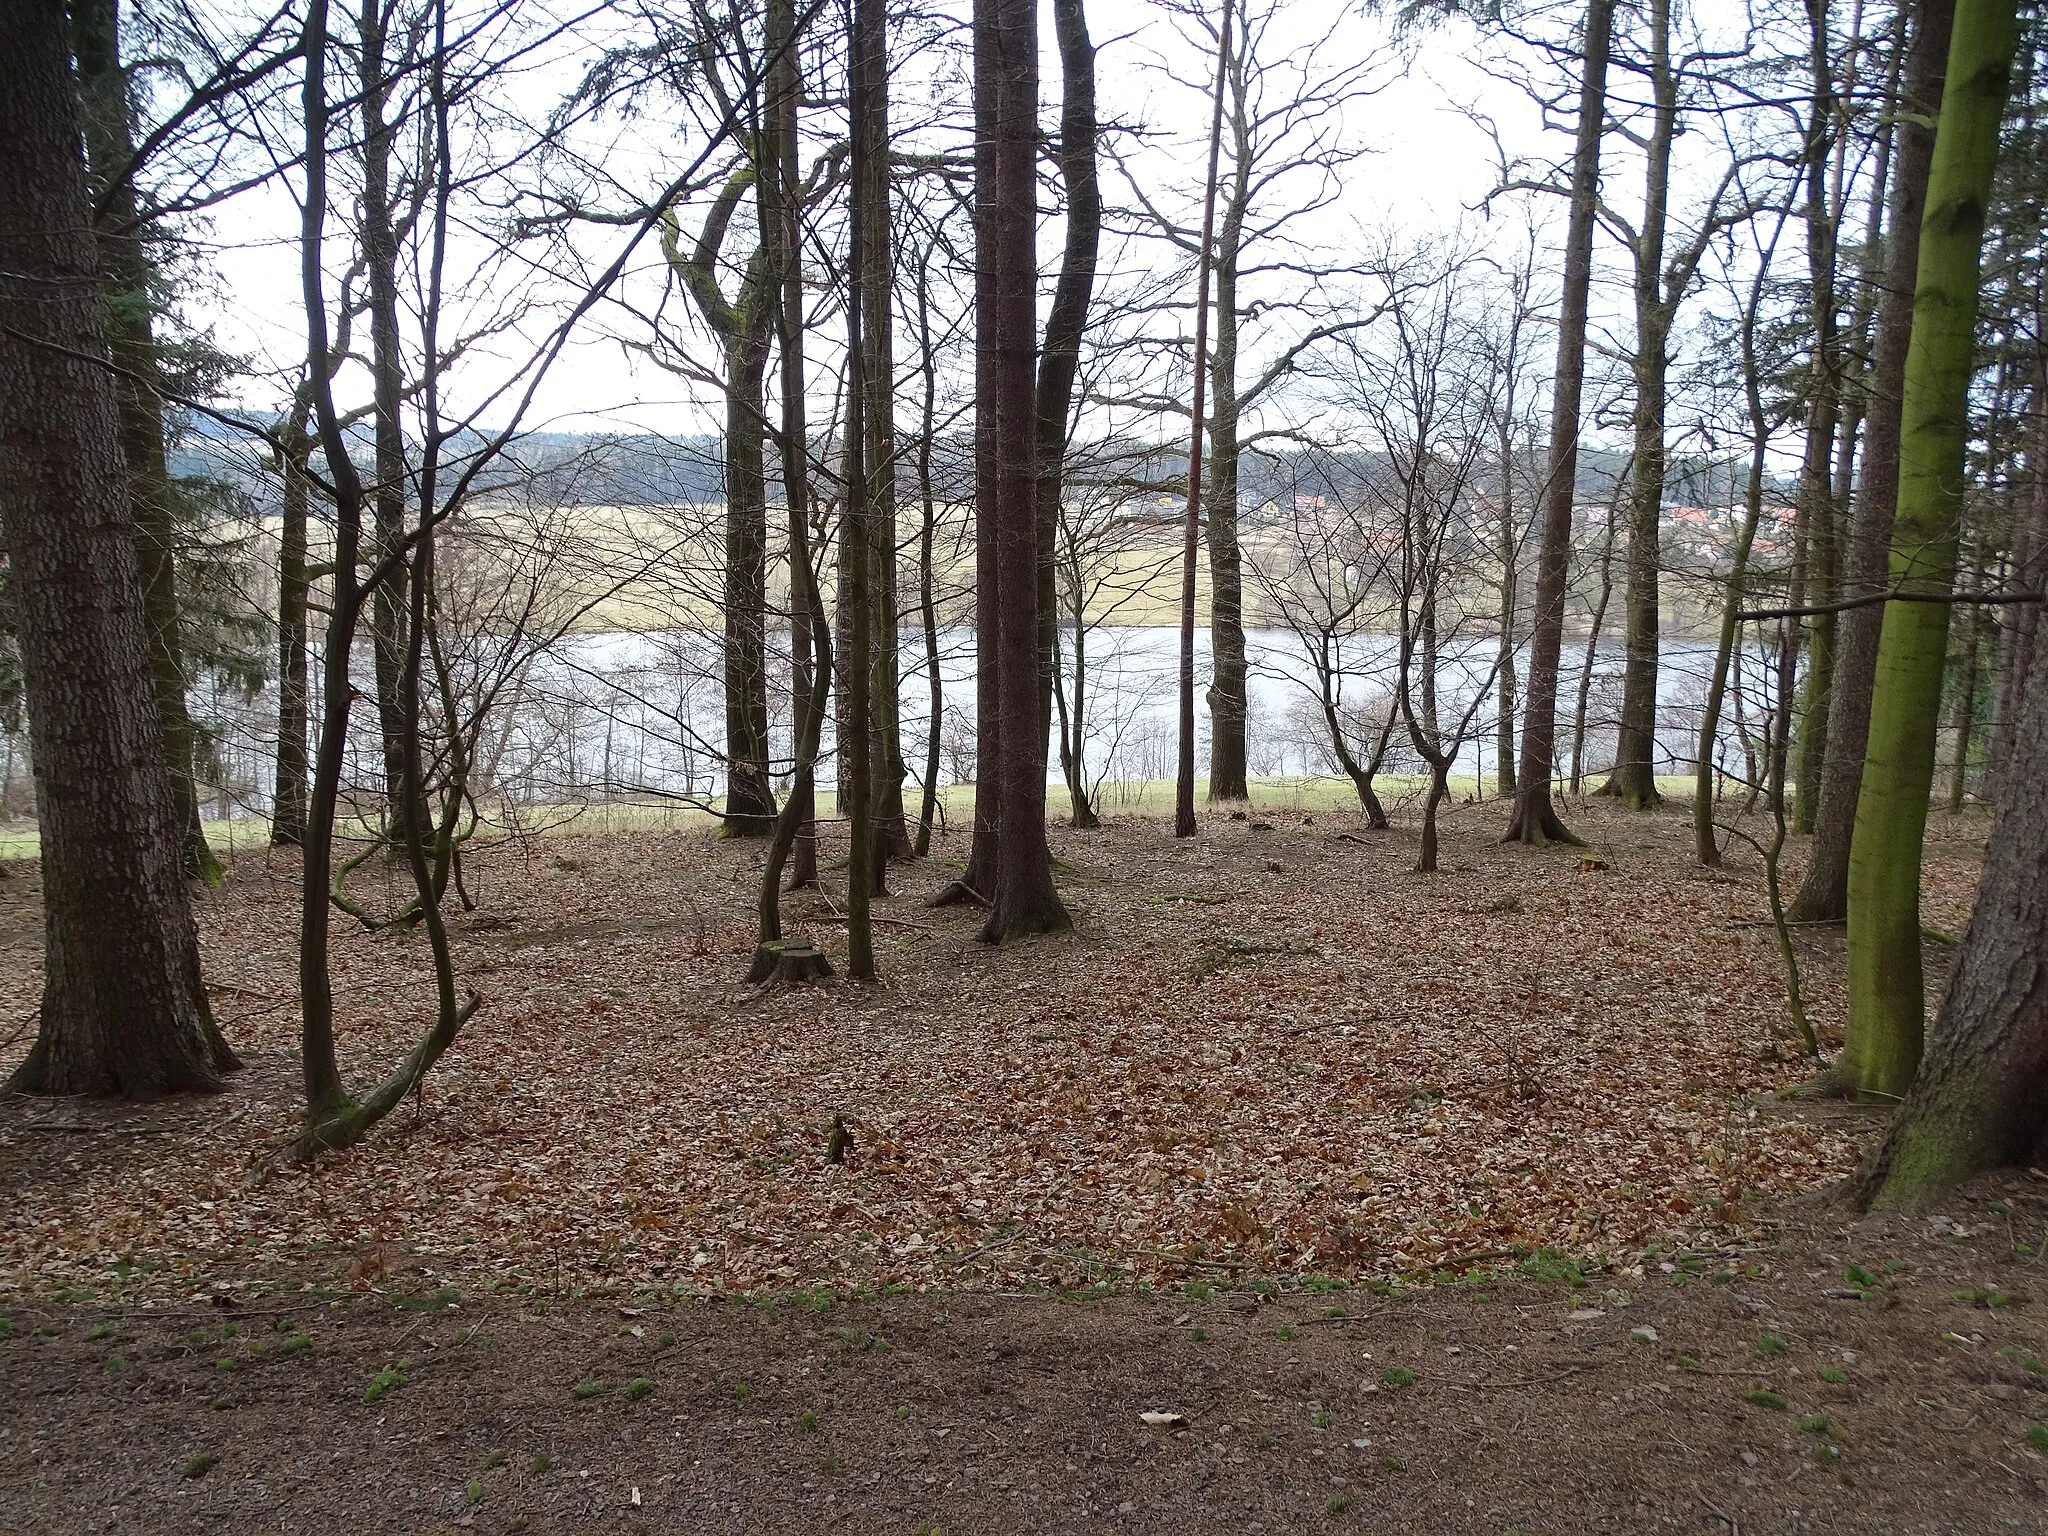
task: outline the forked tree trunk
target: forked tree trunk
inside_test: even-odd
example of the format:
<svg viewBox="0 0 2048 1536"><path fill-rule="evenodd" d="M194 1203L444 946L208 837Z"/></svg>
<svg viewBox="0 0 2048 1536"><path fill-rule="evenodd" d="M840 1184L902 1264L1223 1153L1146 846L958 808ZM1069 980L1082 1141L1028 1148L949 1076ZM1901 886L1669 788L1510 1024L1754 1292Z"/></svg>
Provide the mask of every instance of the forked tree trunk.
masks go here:
<svg viewBox="0 0 2048 1536"><path fill-rule="evenodd" d="M1907 356L1911 338L1922 221L1954 11L1953 0L1918 0L1902 92L1904 111L1897 114L1890 225L1868 388L1859 486L1844 557L1845 595L1855 597L1880 592L1888 580L1891 531L1899 487L1901 415ZM1872 605L1842 613L1836 634L1833 682L1809 861L1787 916L1797 922L1839 921L1846 913L1850 846L1863 770L1883 605Z"/></svg>
<svg viewBox="0 0 2048 1536"><path fill-rule="evenodd" d="M0 286L0 538L5 538L38 793L46 935L44 982L36 1040L8 1086L19 1092L147 1097L184 1090L215 1090L237 1062L213 1026L201 977L196 933L179 863L182 831L165 756L112 378L102 363L110 348L101 264L91 231L63 8L51 0L0 0Z"/></svg>
<svg viewBox="0 0 2048 1536"><path fill-rule="evenodd" d="M976 475L979 629L988 646L977 660L994 685L987 696L995 715L980 722L985 737L993 723L1001 746L993 780L977 783L977 818L986 800L995 856L984 939L995 942L1072 925L1055 888L1045 832L1046 751L1039 686L1037 444L1034 430L1037 15L1035 0L975 0L973 11L975 137Z"/></svg>
<svg viewBox="0 0 2048 1536"><path fill-rule="evenodd" d="M1899 496L1892 538L1891 575L1894 588L1941 598L1951 592L1956 568L1982 239L2013 52L2015 0L1959 0L1922 229L1914 318L1905 379ZM1887 603L1880 639L1868 744L1851 850L1848 921L1849 1019L1841 1067L1846 1087L1890 1098L1905 1094L1920 1060L1925 1006L1919 902L1923 839L1932 779L1950 605L1940 600Z"/></svg>
<svg viewBox="0 0 2048 1536"><path fill-rule="evenodd" d="M1561 304L1549 456L1531 635L1531 651L1514 814L1503 840L1535 844L1580 841L1559 821L1552 798L1555 764L1557 690L1572 537L1572 513L1576 486L1578 434L1583 389L1593 237L1598 205L1598 173L1614 0L1589 0L1582 43L1583 65Z"/></svg>

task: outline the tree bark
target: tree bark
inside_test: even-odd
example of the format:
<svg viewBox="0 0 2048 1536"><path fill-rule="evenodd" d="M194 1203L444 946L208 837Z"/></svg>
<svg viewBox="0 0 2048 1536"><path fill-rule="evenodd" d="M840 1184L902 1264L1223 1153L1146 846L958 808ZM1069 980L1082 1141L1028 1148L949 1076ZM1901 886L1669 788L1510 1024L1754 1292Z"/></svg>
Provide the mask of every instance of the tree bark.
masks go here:
<svg viewBox="0 0 2048 1536"><path fill-rule="evenodd" d="M1549 461L1544 490L1544 511L1531 630L1531 650L1514 813L1503 840L1539 845L1555 841L1580 843L1557 816L1551 793L1555 774L1556 708L1566 592L1568 585L1594 230L1597 212L1600 145L1613 18L1613 0L1588 0L1583 42L1583 64L1555 373Z"/></svg>
<svg viewBox="0 0 2048 1536"><path fill-rule="evenodd" d="M1214 340L1208 367L1212 400L1208 422L1209 466L1205 491L1207 548L1210 580L1211 682L1206 699L1211 719L1209 803L1247 800L1248 696L1240 519L1241 406L1236 375L1239 355L1238 259L1250 197L1251 147L1244 49L1229 58L1227 111L1233 171L1215 244Z"/></svg>
<svg viewBox="0 0 2048 1536"><path fill-rule="evenodd" d="M119 9L114 0L81 0L71 8L71 38L90 189L104 208L95 232L108 290L108 336L116 373L117 422L137 538L151 666L178 823L182 830L181 860L186 876L217 884L223 870L200 825L195 770L195 736L187 705L182 618L176 569L176 526L161 399L154 386L161 366L154 330L154 276L133 181L133 98L120 47Z"/></svg>
<svg viewBox="0 0 2048 1536"><path fill-rule="evenodd" d="M1176 838L1194 837L1198 829L1194 806L1195 757L1194 656L1197 558L1201 515L1203 455L1205 433L1204 400L1209 378L1207 351L1211 285L1215 262L1215 219L1225 93L1229 70L1231 25L1234 0L1225 0L1220 26L1200 245L1197 255L1197 297L1191 383L1191 424L1181 583L1175 820Z"/></svg>
<svg viewBox="0 0 2048 1536"><path fill-rule="evenodd" d="M1680 292L1665 296L1665 257L1672 143L1677 127L1677 85L1670 62L1670 0L1651 0L1649 80L1653 96L1653 120L1645 153L1645 206L1633 249L1636 344L1633 366L1636 394L1633 413L1633 453L1628 520L1629 539L1625 589L1626 660L1615 764L1599 793L1617 798L1632 810L1646 810L1662 803L1655 779L1660 630L1661 514L1666 476L1666 408L1669 333Z"/></svg>
<svg viewBox="0 0 2048 1536"><path fill-rule="evenodd" d="M1064 491L1064 467L1075 379L1098 267L1102 214L1097 165L1095 51L1088 32L1084 0L1054 0L1054 20L1062 67L1063 97L1058 162L1067 202L1062 264L1046 326L1035 387L1034 408L1038 464L1039 601L1042 729L1050 729L1051 704L1060 697L1059 612L1056 552ZM1069 735L1063 700L1060 726L1061 760L1077 827L1096 825L1083 782L1076 777L1078 755ZM1076 712L1082 700L1085 614L1076 605Z"/></svg>
<svg viewBox="0 0 2048 1536"><path fill-rule="evenodd" d="M1892 535L1891 578L1897 590L1943 595L1952 589L1956 567L1982 238L2013 51L2014 0L1959 0L1921 235L1913 327L1905 378L1898 502ZM1846 1086L1859 1092L1895 1097L1904 1094L1920 1061L1925 1005L1919 902L1922 847L1933 769L1950 605L1937 601L1887 604L1881 631L1868 743L1851 850L1848 911L1849 1021L1842 1065Z"/></svg>
<svg viewBox="0 0 2048 1536"><path fill-rule="evenodd" d="M272 846L298 846L305 836L308 793L308 660L309 620L308 531L311 482L308 470L313 444L307 425L307 408L300 404L280 430L278 465L283 480L278 579L279 691L278 731L270 839Z"/></svg>
<svg viewBox="0 0 2048 1536"><path fill-rule="evenodd" d="M984 582L977 594L979 630L991 645L979 657L979 670L991 675L994 718L981 721L984 738L994 723L1001 748L993 780L977 783L977 809L987 799L995 865L984 938L991 942L1072 926L1055 888L1045 830L1047 736L1042 728L1039 647L1038 459L1034 420L1037 91L1037 8L1034 0L976 0L973 8L975 137L976 479L978 565Z"/></svg>
<svg viewBox="0 0 2048 1536"><path fill-rule="evenodd" d="M1981 1169L2022 1162L2036 1153L2048 1122L2048 673L2037 639L2013 740L2012 770L2002 783L1973 914L1927 1042L1926 1058L1855 1190L1862 1204L1898 1209L1922 1206Z"/></svg>
<svg viewBox="0 0 2048 1536"><path fill-rule="evenodd" d="M184 1090L212 1091L238 1062L213 1025L201 979L197 937L179 863L183 831L165 752L112 374L102 260L93 238L63 8L52 0L0 0L0 260L0 527L10 568L38 799L45 904L45 974L36 1041L8 1086L18 1092L146 1097Z"/></svg>
<svg viewBox="0 0 2048 1536"><path fill-rule="evenodd" d="M1838 110L1828 32L1828 0L1806 0L1809 24L1811 93L1805 150L1806 224L1810 289L1809 319L1814 331L1805 444L1800 485L1800 518L1806 534L1807 602L1817 606L1831 604L1838 597L1843 565L1839 520L1831 479L1836 434L1840 424L1841 359L1839 354L1836 285L1838 233L1826 177ZM1821 613L1807 620L1808 661L1804 679L1804 701L1798 716L1798 755L1792 816L1793 830L1810 833L1815 821L1833 687L1837 614Z"/></svg>
<svg viewBox="0 0 2048 1536"><path fill-rule="evenodd" d="M1904 110L1896 116L1890 223L1867 396L1860 476L1844 561L1845 597L1881 592L1888 577L1891 530L1899 489L1901 414L1926 193L1954 13L1954 0L1917 0L1902 93ZM1884 605L1874 605L1842 613L1836 635L1834 676L1809 862L1787 917L1796 922L1840 921L1847 913L1849 855L1863 770Z"/></svg>

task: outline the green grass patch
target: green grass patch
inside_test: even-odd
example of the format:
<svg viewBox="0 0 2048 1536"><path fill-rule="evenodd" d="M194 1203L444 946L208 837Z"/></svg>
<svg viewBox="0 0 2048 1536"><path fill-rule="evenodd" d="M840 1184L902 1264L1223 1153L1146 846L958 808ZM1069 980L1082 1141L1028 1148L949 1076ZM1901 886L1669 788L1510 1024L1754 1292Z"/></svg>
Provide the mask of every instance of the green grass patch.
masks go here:
<svg viewBox="0 0 2048 1536"><path fill-rule="evenodd" d="M194 1480L204 1477L217 1463L218 1457L212 1452L201 1452L190 1457L181 1465L180 1472L181 1479Z"/></svg>
<svg viewBox="0 0 2048 1536"><path fill-rule="evenodd" d="M366 1403L373 1403L397 1389L407 1384L408 1379L405 1373L406 1362L402 1361L395 1365L386 1367L374 1375L364 1391L363 1398Z"/></svg>
<svg viewBox="0 0 2048 1536"><path fill-rule="evenodd" d="M579 1400L587 1400L602 1395L606 1389L603 1383L595 1380L586 1380L578 1383L572 1389L573 1396Z"/></svg>
<svg viewBox="0 0 2048 1536"><path fill-rule="evenodd" d="M1746 1400L1752 1405L1776 1411L1786 1411L1789 1407L1789 1401L1783 1394L1771 1389L1757 1389L1746 1394Z"/></svg>
<svg viewBox="0 0 2048 1536"><path fill-rule="evenodd" d="M629 1400L635 1401L643 1399L653 1393L654 1385L650 1379L643 1377L634 1377L619 1388L619 1394Z"/></svg>
<svg viewBox="0 0 2048 1536"><path fill-rule="evenodd" d="M1839 1368L1830 1366L1820 1368L1819 1375L1822 1381L1835 1385L1845 1384L1848 1380L1847 1373Z"/></svg>
<svg viewBox="0 0 2048 1536"><path fill-rule="evenodd" d="M1385 1386L1395 1389L1405 1389L1413 1386L1417 1379L1413 1371L1405 1367L1391 1367L1382 1373L1381 1381Z"/></svg>

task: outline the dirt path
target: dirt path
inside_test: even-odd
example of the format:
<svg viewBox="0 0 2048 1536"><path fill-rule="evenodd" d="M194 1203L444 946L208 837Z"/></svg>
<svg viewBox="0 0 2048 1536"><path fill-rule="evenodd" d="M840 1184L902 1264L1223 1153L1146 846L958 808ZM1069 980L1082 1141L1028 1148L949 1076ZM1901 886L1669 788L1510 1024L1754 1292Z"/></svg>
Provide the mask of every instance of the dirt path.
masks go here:
<svg viewBox="0 0 2048 1536"><path fill-rule="evenodd" d="M957 1293L831 1304L638 1301L545 1305L404 1288L333 1299L291 1293L161 1317L75 1305L11 1307L0 1351L0 1532L514 1531L847 1532L1592 1532L2038 1532L2048 1461L2028 1437L2048 1414L2040 1306L2048 1180L1993 1180L1931 1221L1785 1224L1776 1243L1627 1274L1539 1280L1518 1273L1383 1293L1204 1291L1080 1300ZM1184 1414L1186 1426L1146 1426L1144 1412Z"/></svg>

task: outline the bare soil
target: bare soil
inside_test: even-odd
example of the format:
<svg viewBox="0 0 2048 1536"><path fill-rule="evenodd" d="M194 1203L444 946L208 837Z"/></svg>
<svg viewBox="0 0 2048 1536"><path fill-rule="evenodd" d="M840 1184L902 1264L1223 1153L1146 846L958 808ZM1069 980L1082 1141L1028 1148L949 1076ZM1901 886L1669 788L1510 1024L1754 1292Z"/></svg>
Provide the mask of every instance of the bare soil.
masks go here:
<svg viewBox="0 0 2048 1536"><path fill-rule="evenodd" d="M644 1298L630 1303L477 1297L387 1276L383 1295L273 1297L161 1314L42 1303L11 1308L0 1350L0 1532L304 1531L1073 1532L1984 1532L2041 1529L2048 1460L2027 1438L2048 1413L2040 1294L2048 1182L1991 1180L1934 1219L1854 1224L1794 1218L1755 1250L1683 1257L1637 1281L1604 1273L1541 1282L1516 1273L1376 1294L1203 1290L1084 1299L957 1292L818 1304ZM1184 1415L1185 1425L1147 1426L1146 1412Z"/></svg>
<svg viewBox="0 0 2048 1536"><path fill-rule="evenodd" d="M744 988L754 850L686 831L502 843L471 861L478 910L455 919L460 967L485 1004L423 1095L357 1149L306 1170L260 1170L294 1125L293 860L244 856L200 915L219 1015L250 1066L222 1096L137 1107L0 1099L0 1531L482 1530L873 1531L1982 1531L2040 1528L2048 1413L2039 1316L2048 1179L1993 1178L1932 1217L1854 1223L1813 1200L1853 1167L1876 1116L1779 1097L1801 1077L1757 871L1694 869L1683 821L1575 807L1590 857L1499 847L1495 806L1450 815L1442 874L1415 876L1413 837L1266 806L1178 845L1150 820L1053 838L1076 933L990 952L969 913L920 906L965 850L900 873L881 936L882 987ZM387 1066L423 1025L424 955L416 937L345 932L335 955L346 1067L364 1078ZM33 865L0 882L0 1021L33 1008L40 931ZM1981 827L1962 823L1930 848L1927 921L1953 934L1967 921ZM1832 1042L1842 1006L1838 931L1801 932L1808 1002ZM795 897L793 932L844 954L831 897ZM855 1132L843 1166L823 1156L835 1114Z"/></svg>

